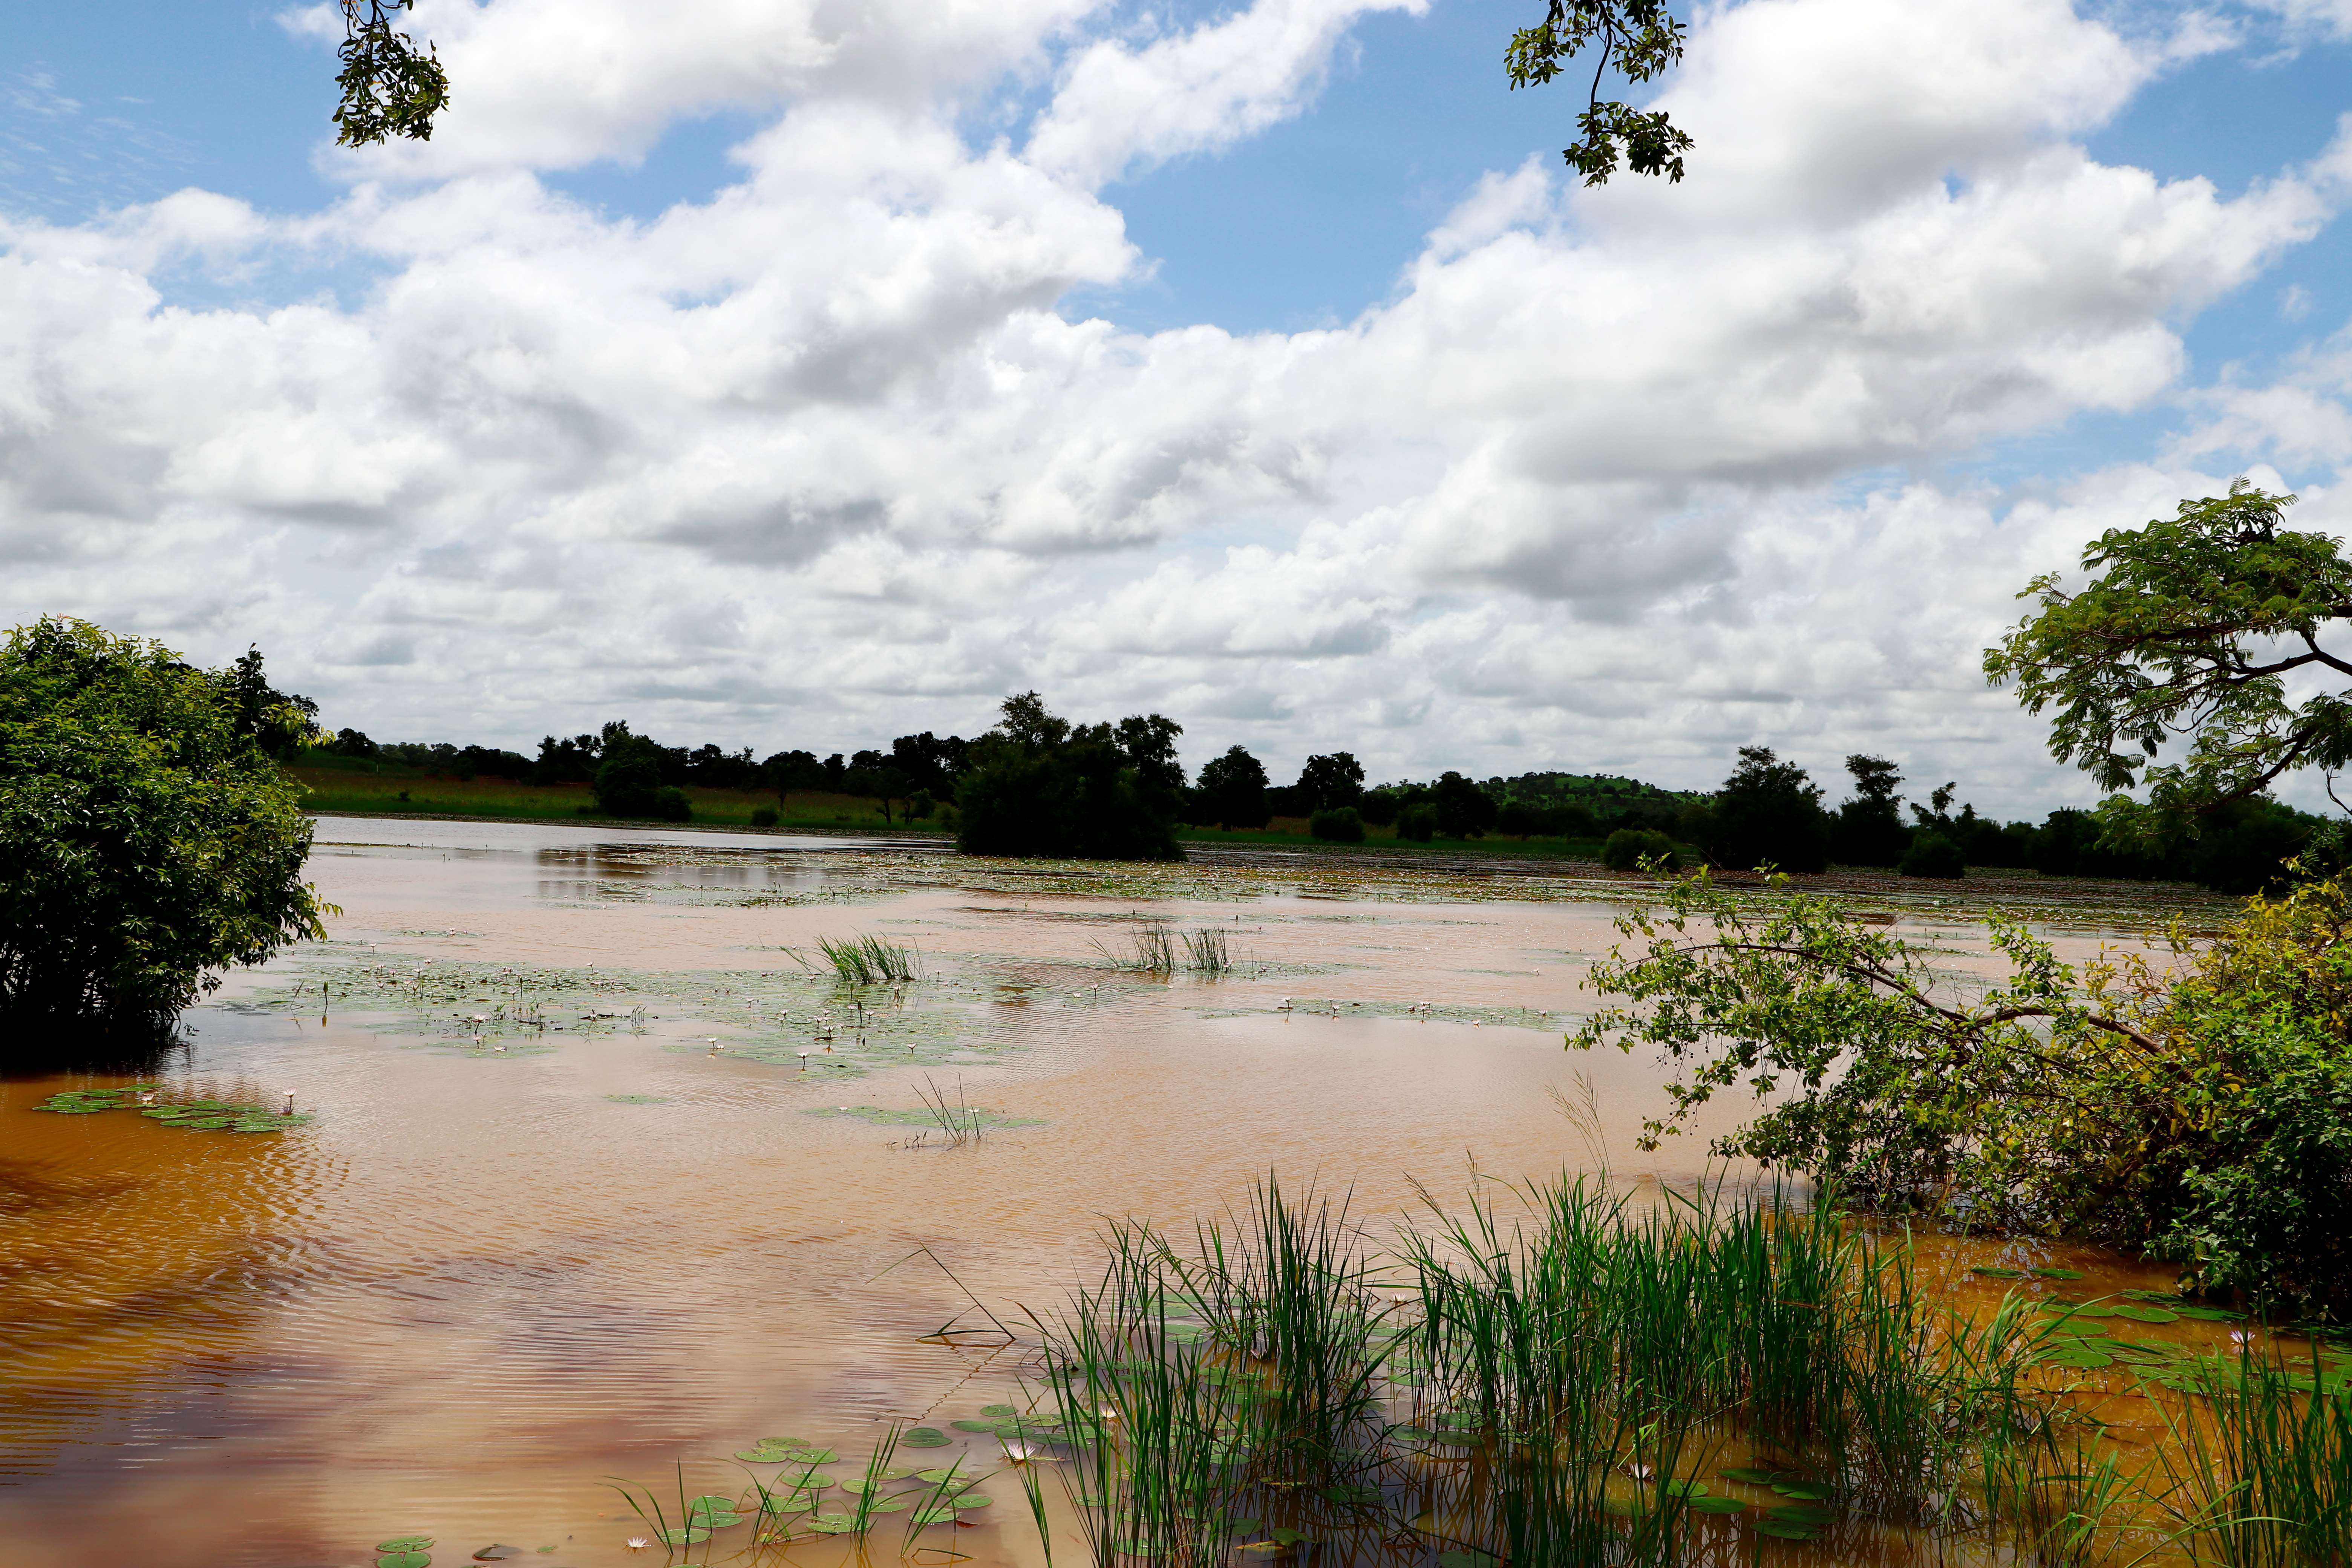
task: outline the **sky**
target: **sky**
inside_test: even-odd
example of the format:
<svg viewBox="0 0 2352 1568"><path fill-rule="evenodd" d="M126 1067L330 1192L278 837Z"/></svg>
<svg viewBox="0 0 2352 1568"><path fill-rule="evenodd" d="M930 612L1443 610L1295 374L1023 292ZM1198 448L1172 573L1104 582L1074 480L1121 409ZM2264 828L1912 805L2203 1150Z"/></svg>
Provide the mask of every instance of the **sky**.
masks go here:
<svg viewBox="0 0 2352 1568"><path fill-rule="evenodd" d="M2301 496L2295 526L2352 532L2351 0L2191 5L2031 0L1753 0L1692 12L1688 55L1655 98L1696 138L1686 180L1575 184L1562 167L1577 89L1507 90L1500 54L1534 0L1265 0L1224 5L1087 0L418 0L405 26L437 47L455 96L430 143L336 149L332 7L116 3L13 8L0 68L0 614L80 616L217 665L258 644L277 682L371 736L514 745L622 718L669 742L845 752L918 730L977 733L1005 694L1033 689L1071 718L1169 713L1192 765L1240 742L1283 779L1310 752L1351 750L1375 779L1561 769L1710 787L1744 745L1771 745L1842 795L1843 757L1866 751L2006 816L2096 797L1979 664L2037 574L2074 570L2085 542L2248 477Z"/></svg>

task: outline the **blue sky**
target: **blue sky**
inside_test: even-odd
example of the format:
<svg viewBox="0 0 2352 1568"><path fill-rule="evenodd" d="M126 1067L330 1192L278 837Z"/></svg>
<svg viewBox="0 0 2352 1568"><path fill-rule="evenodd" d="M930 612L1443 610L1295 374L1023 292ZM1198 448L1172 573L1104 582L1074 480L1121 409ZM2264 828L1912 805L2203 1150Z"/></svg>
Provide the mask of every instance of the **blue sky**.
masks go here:
<svg viewBox="0 0 2352 1568"><path fill-rule="evenodd" d="M1991 583L1947 631L1954 652L1923 675L1902 631L1762 679L1774 656L1732 653L1762 593L1842 529L1926 560L1948 537L1990 529L2020 569L2127 519L2104 510L2292 451L2280 477L2331 495L2334 463L2320 435L2335 405L2327 342L2352 318L2352 270L2334 196L2315 217L2282 217L2264 184L2322 156L2352 103L2352 52L2325 0L2225 10L2208 19L2234 38L2119 88L2122 54L2174 34L2193 14L2176 6L2067 13L2044 0L1999 0L2052 55L1972 64L1968 49L2000 47L1934 6L1918 26L1956 28L1954 70L1983 68L1980 97L2013 89L2019 147L1989 154L1983 138L1954 142L1947 190L2016 179L2032 148L2079 147L2094 165L2215 188L2194 254L2153 219L2084 217L2084 340L2053 369L2063 319L1994 342L1870 349L1872 369L1790 373L1823 395L1867 384L1883 405L1839 415L1780 454L1741 457L1777 478L1694 489L1672 461L1611 491L1560 421L1587 381L1578 356L1641 362L1656 332L1620 338L1600 294L1687 262L1702 316L1742 289L1737 247L1777 228L1769 214L1698 232L1629 274L1615 266L1651 223L1738 207L1741 191L1696 179L1682 191L1586 198L1556 178L1574 90L1507 91L1500 54L1535 6L1439 0L1412 10L1265 0L1255 6L1102 9L1075 0L1021 0L940 57L990 50L1002 65L887 110L910 128L944 114L960 129L964 162L879 153L861 191L932 191L923 216L988 213L991 250L934 238L832 252L807 178L764 187L798 133L776 122L866 111L867 89L779 76L772 91L730 75L743 42L713 37L707 59L678 40L680 12L601 0L590 20L624 55L669 50L668 76L625 82L663 128L640 160L611 154L634 143L621 121L585 123L554 152L496 152L567 90L527 5L513 1L441 16L460 106L484 118L451 117L431 159L383 187L382 206L353 207L352 169L322 153L332 103L332 52L268 8L21 7L0 79L0 213L19 226L20 255L66 268L59 237L186 187L257 208L234 256L174 243L107 264L193 313L188 331L230 334L299 376L303 355L332 352L347 384L398 384L402 312L475 267L610 254L646 299L779 300L777 365L804 363L789 321L844 319L909 256L952 257L1003 287L1001 306L916 310L908 363L935 363L944 388L967 351L1038 386L1081 374L1068 358L1099 316L1129 376L1032 409L1018 400L976 413L967 395L933 414L903 401L872 438L972 423L970 475L860 499L847 404L788 402L750 416L760 394L709 405L723 440L680 405L635 434L624 400L593 416L646 457L642 475L592 474L551 457L530 409L545 402L517 388L471 405L465 425L358 396L346 428L420 422L379 453L463 450L488 489L404 478L329 497L356 471L256 477L265 427L341 394L255 389L235 433L157 430L148 523L247 551L236 575L198 571L200 605L163 604L79 567L22 591L27 604L147 624L209 654L260 637L324 693L385 733L460 714L485 740L583 725L616 702L649 705L645 722L762 744L794 723L831 725L843 746L906 728L972 728L1007 682L1079 706L1191 705L1204 751L1238 738L1282 758L1375 731L1354 747L1394 768L1602 765L1682 784L1716 772L1738 739L1822 754L1875 737L1937 770L1971 758L1988 799L2079 787L2037 761L2035 739L1996 699L1952 696L1967 645L2008 615ZM490 696L451 668L538 668L518 606L555 567L520 568L503 605L446 622L412 597L466 552L550 549L533 519L568 517L566 571L689 572L696 626L740 626L733 655L631 625L625 637L651 637L635 668L595 668L536 691L532 704ZM1173 127L1088 178L1039 159L1035 126L1087 110L1084 62L1127 62L1139 109L1167 105ZM694 267L662 237L664 215L777 200L784 270L767 281L665 279L659 269ZM383 214L451 211L518 174L588 210L447 255L387 237ZM557 369L641 308L598 280L545 323L548 336L509 320L462 360L577 385L582 367ZM1857 287L1885 289L1888 258L1869 258L1892 216L1811 232L1783 304L1726 322L1718 356L1817 292L1822 256L1852 250ZM1757 59L1754 79L1778 84L1701 139L1717 171L1761 154L1747 144L1756 117L1802 130L1818 81L1801 60ZM1638 706L1675 716L1644 735L1610 719L1627 617L1652 617L1664 645L1709 647L1684 678L1641 671ZM1468 248L1416 275L1408 270L1484 179L1507 178L1530 161L1549 187L1510 185L1510 212ZM1223 80L1251 63L1203 48L1209 66L1178 68L1176 48L1270 18L1297 68L1281 81ZM846 661L895 673L792 690L799 622L894 628L826 635ZM23 498L0 517L53 556L98 541L101 526ZM1737 7L1701 17L1702 45L1735 99L1755 44ZM642 372L690 401L721 371L718 345L668 347ZM1943 286L1985 310L2042 312L2010 261ZM996 140L1058 184L1008 219L987 149ZM1483 324L1538 306L1586 325L1549 342L1485 340ZM1741 359L1661 363L1626 374L1643 387L1739 378ZM1660 402L1648 439L1751 444ZM936 13L876 2L877 27L908 27L903 58L920 63ZM2037 98L2109 92L2121 108L2035 125ZM1860 26L1837 0L1770 0L1801 27ZM1045 609L958 608L954 585L984 578ZM1075 335L1045 351L1021 312L1041 296ZM1985 416L1933 406L1935 378L1967 377ZM1335 379L1284 369L1320 353L1361 352L1366 365ZM1885 114L1933 89L1892 62ZM2260 259L2227 259L2229 224L2263 230ZM677 442L718 441L684 479L668 468ZM1103 605L1150 605L1145 634L1103 620ZM437 696L400 650L442 650ZM956 648L969 673L945 680L920 650ZM1541 266L1520 279L1486 261L1517 247ZM1216 116L1263 110L1264 128L1234 139ZM310 350L261 349L271 333L325 333ZM1399 407L1372 407L1368 386L1394 374ZM1206 348L1185 335L1205 324L1248 340ZM873 531L806 519L907 518ZM778 575L745 600L743 562ZM1221 406L1258 396L1265 412L1239 422ZM299 323L274 312L299 300L326 308ZM1444 412L1422 405L1425 384L1451 387ZM122 384L164 384L163 360ZM2183 359L2162 367L2161 342L2177 333Z"/></svg>

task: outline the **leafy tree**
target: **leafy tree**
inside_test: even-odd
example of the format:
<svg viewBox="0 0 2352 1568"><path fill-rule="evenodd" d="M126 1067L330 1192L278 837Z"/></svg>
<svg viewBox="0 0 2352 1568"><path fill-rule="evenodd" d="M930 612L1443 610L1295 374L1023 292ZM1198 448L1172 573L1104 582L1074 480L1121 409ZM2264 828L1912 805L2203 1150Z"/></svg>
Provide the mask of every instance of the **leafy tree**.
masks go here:
<svg viewBox="0 0 2352 1568"><path fill-rule="evenodd" d="M1602 81L1612 66L1628 82L1638 84L1659 77L1681 58L1686 29L1658 0L1551 0L1544 21L1537 26L1515 31L1505 59L1512 89L1551 82L1578 54L1597 44L1587 109L1578 117L1579 141L1562 152L1565 162L1591 185L1603 184L1622 162L1633 174L1666 175L1673 184L1684 178L1684 154L1694 145L1691 137L1672 124L1665 111L1641 111L1622 101L1603 101L1600 96Z"/></svg>
<svg viewBox="0 0 2352 1568"><path fill-rule="evenodd" d="M1308 756L1294 789L1302 798L1308 813L1343 807L1360 807L1364 795L1364 770L1350 752Z"/></svg>
<svg viewBox="0 0 2352 1568"><path fill-rule="evenodd" d="M377 756L379 747L362 731L348 727L338 731L332 740L325 743L322 749L335 754L358 759L368 759Z"/></svg>
<svg viewBox="0 0 2352 1568"><path fill-rule="evenodd" d="M1761 1112L1711 1144L1712 1152L1811 1173L1864 1207L1933 1211L1972 1226L2076 1236L2185 1265L2189 1284L2336 1312L2352 1306L2352 1065L2342 1022L2352 1007L2352 900L2336 881L2306 882L2281 900L2260 899L2207 945L2177 929L2157 950L2072 969L2019 918L1990 917L1991 949L2007 971L1986 981L1950 975L1939 955L1774 879L1764 900L1729 897L1703 873L1673 883L1661 904L1620 918L1624 944L1591 970L1591 984L1611 1002L1580 1025L1572 1046L1658 1048L1678 1069L1668 1115L1645 1122L1643 1148L1674 1135L1718 1095L1748 1090Z"/></svg>
<svg viewBox="0 0 2352 1568"><path fill-rule="evenodd" d="M1426 843L1438 832L1438 814L1435 806L1425 801L1402 805L1395 820L1395 832L1398 839Z"/></svg>
<svg viewBox="0 0 2352 1568"><path fill-rule="evenodd" d="M971 744L970 764L959 784L960 849L965 853L1112 859L1181 859L1173 831L1182 795L1183 773L1172 746L1181 729L1160 715L1136 716L1114 724L1072 725L1050 713L1036 692L1008 698L999 725Z"/></svg>
<svg viewBox="0 0 2352 1568"><path fill-rule="evenodd" d="M224 674L227 691L236 710L235 721L240 731L254 738L272 757L289 762L318 737L318 705L309 698L278 692L267 680L262 654L251 646Z"/></svg>
<svg viewBox="0 0 2352 1568"><path fill-rule="evenodd" d="M269 747L307 730L309 715L290 702L257 710L251 700L262 683L257 652L218 673L193 668L156 642L112 636L88 622L52 617L12 629L0 654L0 1068L26 1062L44 1041L80 1041L90 1027L130 1035L158 1028L215 985L222 967L268 961L284 942L322 936L322 905L300 878L312 832L298 805L300 790L278 767Z"/></svg>
<svg viewBox="0 0 2352 1568"><path fill-rule="evenodd" d="M1622 828L1612 833L1603 844L1602 863L1612 870L1636 870L1646 861L1671 868L1677 864L1678 857L1674 842L1664 835L1654 830Z"/></svg>
<svg viewBox="0 0 2352 1568"><path fill-rule="evenodd" d="M1436 832L1447 837L1465 838L1479 837L1496 824L1500 810L1493 798L1475 782L1456 772L1449 771L1442 774L1431 790L1431 804L1434 810Z"/></svg>
<svg viewBox="0 0 2352 1568"><path fill-rule="evenodd" d="M1968 858L1960 845L1954 837L1932 829L1926 829L1916 834L1899 859L1897 868L1901 876L1923 879L1956 879L1965 877Z"/></svg>
<svg viewBox="0 0 2352 1568"><path fill-rule="evenodd" d="M853 754L844 781L848 793L876 801L880 805L886 825L891 823L893 803L910 798L916 788L914 781L878 751L866 750Z"/></svg>
<svg viewBox="0 0 2352 1568"><path fill-rule="evenodd" d="M1263 829L1273 815L1266 799L1268 780L1263 765L1244 748L1236 744L1202 767L1192 798L1191 814L1195 821L1215 825L1223 828Z"/></svg>
<svg viewBox="0 0 2352 1568"><path fill-rule="evenodd" d="M663 784L662 749L649 738L635 734L625 721L606 723L599 739L602 759L593 776L593 791L598 808L611 815L681 821L690 818L690 806L681 789Z"/></svg>
<svg viewBox="0 0 2352 1568"><path fill-rule="evenodd" d="M1843 864L1888 868L1900 860L1911 836L1902 821L1897 789L1904 781L1895 762L1882 757L1859 753L1848 756L1844 764L1854 782L1854 795L1840 806L1832 832L1831 857Z"/></svg>
<svg viewBox="0 0 2352 1568"><path fill-rule="evenodd" d="M782 795L795 791L814 792L828 789L832 783L824 765L813 752L805 750L792 750L771 754L759 765L761 784Z"/></svg>
<svg viewBox="0 0 2352 1568"><path fill-rule="evenodd" d="M1315 811L1309 818L1309 833L1318 840L1336 842L1359 843L1365 838L1364 822L1360 813L1354 806L1338 806Z"/></svg>
<svg viewBox="0 0 2352 1568"><path fill-rule="evenodd" d="M347 35L338 52L343 67L337 79L342 100L331 119L340 126L338 143L353 146L379 143L395 136L422 141L430 139L434 119L449 102L448 80L429 41L420 52L414 38L394 26L394 15L413 7L415 0L341 0Z"/></svg>
<svg viewBox="0 0 2352 1568"><path fill-rule="evenodd" d="M2053 709L2050 751L2117 792L2147 785L2145 805L2119 795L2100 808L2107 837L2159 842L2194 832L2197 819L2225 803L2256 797L2284 774L2307 766L2335 771L2352 760L2352 691L2320 689L2297 704L2287 698L2288 678L2352 677L2352 659L2321 647L2322 633L2352 618L2352 566L2336 538L2281 527L2293 496L2266 493L2238 479L2224 496L2180 501L2177 517L2107 531L2083 552L2082 569L2097 574L2077 594L2062 591L2057 573L2036 578L2021 597L2036 596L2040 606L1983 657L1992 684L2015 683L2020 700L2035 715ZM2178 763L2154 761L2174 737L2189 742Z"/></svg>
<svg viewBox="0 0 2352 1568"><path fill-rule="evenodd" d="M936 798L953 798L956 780L967 764L971 744L961 736L938 737L929 731L899 737L893 742L889 762L912 785Z"/></svg>
<svg viewBox="0 0 2352 1568"><path fill-rule="evenodd" d="M1821 790L1798 765L1780 762L1772 749L1745 746L1738 751L1739 763L1715 796L1712 852L1727 866L1743 869L1769 865L1789 871L1818 872L1827 866L1828 820L1820 805Z"/></svg>

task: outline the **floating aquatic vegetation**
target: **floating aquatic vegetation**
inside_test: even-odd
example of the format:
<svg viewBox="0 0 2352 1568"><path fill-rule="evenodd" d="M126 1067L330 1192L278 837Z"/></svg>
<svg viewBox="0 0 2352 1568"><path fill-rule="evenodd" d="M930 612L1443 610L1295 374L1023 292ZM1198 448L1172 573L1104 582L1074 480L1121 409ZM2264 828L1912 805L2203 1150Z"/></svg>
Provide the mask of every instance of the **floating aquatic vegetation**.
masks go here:
<svg viewBox="0 0 2352 1568"><path fill-rule="evenodd" d="M431 1538L417 1533L392 1538L376 1544L375 1568L430 1568L431 1561L430 1549L434 1543Z"/></svg>
<svg viewBox="0 0 2352 1568"><path fill-rule="evenodd" d="M144 1118L191 1131L255 1133L280 1132L310 1123L313 1116L268 1106L249 1105L215 1100L162 1102L157 1086L140 1084L110 1090L61 1091L33 1110L79 1116L117 1110L135 1110Z"/></svg>

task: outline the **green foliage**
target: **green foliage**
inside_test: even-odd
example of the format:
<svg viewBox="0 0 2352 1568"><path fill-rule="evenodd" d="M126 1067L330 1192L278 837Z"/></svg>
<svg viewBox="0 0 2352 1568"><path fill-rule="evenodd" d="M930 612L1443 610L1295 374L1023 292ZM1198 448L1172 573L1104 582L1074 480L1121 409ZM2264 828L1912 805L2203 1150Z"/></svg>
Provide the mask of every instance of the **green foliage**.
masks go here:
<svg viewBox="0 0 2352 1568"><path fill-rule="evenodd" d="M2198 1561L2231 1568L2293 1568L2352 1562L2352 1391L2313 1391L2282 1366L2257 1361L2250 1352L2234 1365L2210 1370L2200 1382L2206 1407L2187 1406L2172 1424L2179 1443L2163 1450Z"/></svg>
<svg viewBox="0 0 2352 1568"><path fill-rule="evenodd" d="M1500 811L1496 802L1475 782L1456 772L1448 771L1432 786L1430 805L1434 808L1436 833L1454 839L1477 837L1495 826Z"/></svg>
<svg viewBox="0 0 2352 1568"><path fill-rule="evenodd" d="M1742 870L1769 866L1783 871L1816 872L1825 868L1828 860L1829 824L1820 804L1821 792L1802 768L1780 762L1769 748L1742 747L1738 765L1715 795L1710 839L1704 846L1723 866Z"/></svg>
<svg viewBox="0 0 2352 1568"><path fill-rule="evenodd" d="M1048 712L1035 691L1006 699L999 726L971 744L970 765L957 785L961 825L959 847L962 853L1109 859L1181 859L1173 827L1184 794L1184 776L1173 747L1181 728L1161 715L1130 716L1115 725L1074 726Z"/></svg>
<svg viewBox="0 0 2352 1568"><path fill-rule="evenodd" d="M1986 675L1996 685L2012 681L2029 712L2052 709L2051 753L2077 764L2110 791L2148 786L2145 807L2120 795L2101 808L2110 836L2163 839L2191 831L2192 819L2222 803L2254 796L2290 770L2341 768L2352 760L2352 692L2322 689L2292 705L2285 690L2289 676L2352 675L2352 663L2319 647L2321 634L2352 616L2352 568L2336 538L2280 528L2293 496L2269 494L2238 479L2224 496L2180 501L2177 517L2105 533L2083 552L2083 570L2099 574L2076 595L2061 591L2056 573L2036 578L2024 593L2040 605L1983 658ZM2190 742L2183 760L2158 765L2153 761L2173 736Z"/></svg>
<svg viewBox="0 0 2352 1568"><path fill-rule="evenodd" d="M1642 944L1594 966L1591 984L1622 1002L1589 1017L1571 1044L1655 1047L1680 1068L1669 1116L1645 1125L1651 1148L1719 1093L1743 1089L1778 1102L1714 1146L1715 1152L1811 1172L1869 1207L1930 1209L1969 1224L2076 1235L2186 1264L2189 1285L2337 1310L2352 1302L2352 1065L2342 1019L2352 1015L2352 914L2338 883L2307 884L2281 900L2252 900L2243 916L2203 949L2176 932L2161 968L2138 953L2075 972L2017 919L1990 917L1991 946L2009 973L1979 987L1956 984L1926 950L1777 880L1761 906L1731 900L1702 873L1671 885L1663 906L1621 918L1619 930Z"/></svg>
<svg viewBox="0 0 2352 1568"><path fill-rule="evenodd" d="M1904 781L1893 761L1865 753L1848 756L1845 765L1854 783L1855 795L1840 807L1831 829L1830 857L1842 864L1888 868L1900 862L1911 836L1902 822L1896 789Z"/></svg>
<svg viewBox="0 0 2352 1568"><path fill-rule="evenodd" d="M1604 865L1615 870L1636 870L1646 861L1672 868L1678 862L1675 843L1664 834L1644 829L1618 829L1604 842L1601 859Z"/></svg>
<svg viewBox="0 0 2352 1568"><path fill-rule="evenodd" d="M1310 816L1316 811L1360 806L1364 792L1365 773L1360 763L1348 752L1308 756L1293 792L1306 798Z"/></svg>
<svg viewBox="0 0 2352 1568"><path fill-rule="evenodd" d="M778 813L774 807L767 806L753 808L750 819L750 826L756 828L767 828L775 826L778 820Z"/></svg>
<svg viewBox="0 0 2352 1568"><path fill-rule="evenodd" d="M1336 842L1356 843L1363 841L1365 835L1364 824L1360 813L1354 805L1315 810L1309 820L1309 831L1316 839Z"/></svg>
<svg viewBox="0 0 2352 1568"><path fill-rule="evenodd" d="M110 635L85 622L53 617L12 629L0 654L0 1010L14 1053L28 1049L38 1034L22 1026L31 1020L82 1019L131 1033L168 1020L217 984L217 969L268 960L284 942L322 935L320 904L300 878L312 831L298 807L299 787L285 778L266 749L269 735L306 723L298 712L246 707L260 658L214 674L187 666L158 643Z"/></svg>
<svg viewBox="0 0 2352 1568"><path fill-rule="evenodd" d="M1401 839L1426 843L1433 837L1438 828L1438 815L1434 805L1425 803L1417 803L1402 807L1395 819L1396 837Z"/></svg>
<svg viewBox="0 0 2352 1568"><path fill-rule="evenodd" d="M435 116L446 108L450 98L446 76L430 43L420 53L414 39L392 26L394 14L413 7L414 0L341 0L347 34L338 51L343 67L337 79L342 100L331 119L340 126L338 143L353 147L379 143L395 136L422 141L430 139Z"/></svg>
<svg viewBox="0 0 2352 1568"><path fill-rule="evenodd" d="M614 816L686 821L691 817L691 808L682 790L662 783L662 749L651 739L634 734L625 721L605 725L601 761L593 775L593 791L598 809Z"/></svg>
<svg viewBox="0 0 2352 1568"><path fill-rule="evenodd" d="M1673 125L1665 111L1641 111L1622 101L1604 101L1598 96L1606 73L1612 68L1629 82L1639 84L1658 77L1681 58L1686 28L1657 0L1551 0L1543 24L1515 31L1505 59L1512 89L1548 83L1589 46L1599 45L1587 109L1579 116L1580 141L1563 151L1564 160L1591 185L1604 184L1622 161L1633 174L1666 175L1672 183L1684 176L1683 154L1694 145L1689 135Z"/></svg>
<svg viewBox="0 0 2352 1568"><path fill-rule="evenodd" d="M1924 879L1957 879L1965 877L1968 861L1965 852L1953 838L1934 831L1923 831L1916 835L1898 860L1897 868L1902 876Z"/></svg>
<svg viewBox="0 0 2352 1568"><path fill-rule="evenodd" d="M1203 765L1190 799L1189 815L1195 821L1225 828L1256 829L1265 827L1273 818L1267 797L1268 780L1263 765L1244 747L1235 745Z"/></svg>

